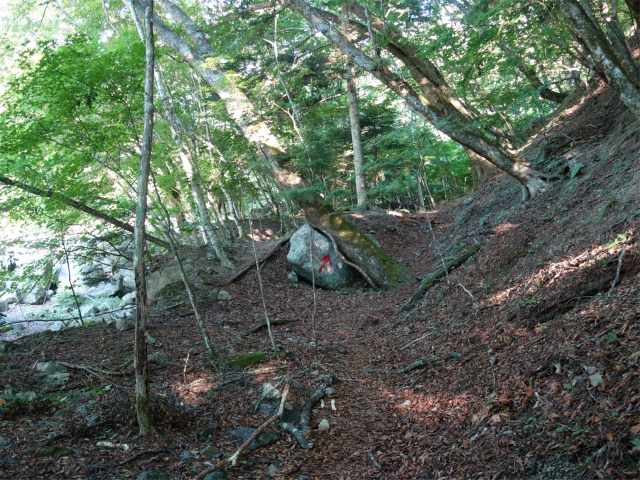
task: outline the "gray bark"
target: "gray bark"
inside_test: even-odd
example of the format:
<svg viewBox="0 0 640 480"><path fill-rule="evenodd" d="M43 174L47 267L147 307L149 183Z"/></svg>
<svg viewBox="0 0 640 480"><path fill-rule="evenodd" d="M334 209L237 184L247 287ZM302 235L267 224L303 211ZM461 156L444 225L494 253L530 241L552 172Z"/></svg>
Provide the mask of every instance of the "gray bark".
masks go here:
<svg viewBox="0 0 640 480"><path fill-rule="evenodd" d="M593 22L588 14L576 0L558 0L562 12L589 50L594 61L605 75L609 83L618 94L621 100L636 118L640 121L640 91L634 81L623 68L620 62L599 26Z"/></svg>
<svg viewBox="0 0 640 480"><path fill-rule="evenodd" d="M147 436L155 432L152 421L151 414L147 354L147 317L148 309L145 272L145 249L144 236L147 206L148 180L149 174L152 143L154 106L153 101L154 55L153 31L152 27L153 1L145 10L145 27L146 59L144 105L144 128L137 195L136 217L134 239L135 246L134 261L134 266L136 289L136 315L134 363L136 384L135 388L136 398L136 409L140 435Z"/></svg>

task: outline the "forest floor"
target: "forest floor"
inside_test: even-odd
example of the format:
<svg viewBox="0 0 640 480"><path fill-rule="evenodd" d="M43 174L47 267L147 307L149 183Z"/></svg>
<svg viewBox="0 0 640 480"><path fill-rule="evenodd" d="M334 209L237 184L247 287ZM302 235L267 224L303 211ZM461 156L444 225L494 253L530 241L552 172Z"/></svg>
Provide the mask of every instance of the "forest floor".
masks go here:
<svg viewBox="0 0 640 480"><path fill-rule="evenodd" d="M529 146L526 155L564 176L536 199L521 205L518 185L501 175L457 201L439 205L425 216L382 211L350 215L351 219L421 278L478 242L482 246L478 253L433 286L411 311L395 314L417 289L418 282L388 293L371 290L364 282L343 292L314 291L309 284L287 282L286 242L261 267L264 296L269 318L295 320L272 329L282 355L274 356L266 329L245 335L264 320L264 309L255 267L227 285L220 276L205 283L233 294L233 301L212 301L205 291L197 294L219 357L211 365L184 292L174 287L151 307L149 330L156 342L149 350L168 355L150 366L157 435L148 439L137 436L132 372L133 330L119 332L102 324L23 337L0 360L0 384L15 392L33 391L37 396L29 402L0 400L0 477L20 479L133 479L142 471L161 470L173 479L189 479L236 450L243 441L229 434L232 429L260 426L271 415L264 406L253 413L266 381L280 389L290 379L289 404L300 409L321 385L321 374L336 375L334 391L315 407L311 426L328 419L329 430L313 431L314 448L304 449L275 423L266 430L282 437L271 445L243 453L236 466L222 471L227 479L493 479L638 478L640 469L640 131L611 92L599 86L568 106ZM67 362L71 380L62 387L44 386L32 372L37 361ZM263 363L242 368L227 365L230 359L252 352L268 352ZM426 365L404 374L397 371L424 357ZM249 260L253 252L247 239L244 258L238 244L236 261ZM264 222L259 239L267 241L274 233Z"/></svg>

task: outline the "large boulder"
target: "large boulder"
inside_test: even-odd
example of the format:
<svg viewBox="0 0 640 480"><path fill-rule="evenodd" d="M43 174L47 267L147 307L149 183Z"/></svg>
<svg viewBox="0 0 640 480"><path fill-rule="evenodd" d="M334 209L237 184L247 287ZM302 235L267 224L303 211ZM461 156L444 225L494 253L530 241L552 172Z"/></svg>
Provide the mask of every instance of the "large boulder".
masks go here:
<svg viewBox="0 0 640 480"><path fill-rule="evenodd" d="M146 275L147 289L147 294L150 299L156 298L161 290L168 285L178 283L182 283L182 277L178 265L171 265L160 269L156 270ZM183 267L186 273L190 273L194 267L187 262L183 262Z"/></svg>
<svg viewBox="0 0 640 480"><path fill-rule="evenodd" d="M101 297L122 297L135 289L130 286L129 277L121 272L110 277L105 281L96 284L88 289L84 292L86 295L98 298Z"/></svg>
<svg viewBox="0 0 640 480"><path fill-rule="evenodd" d="M311 228L307 223L293 234L290 240L290 249L287 259L295 273L311 282L313 268L314 281L317 286L330 290L336 290L351 287L360 277L359 273L352 267L344 263L336 253L332 243L327 237ZM314 242L310 250L310 242Z"/></svg>
<svg viewBox="0 0 640 480"><path fill-rule="evenodd" d="M17 291L18 303L26 304L31 305L40 305L44 303L47 297L54 293L50 291L48 292L43 288L39 287L35 287L30 290L26 291Z"/></svg>

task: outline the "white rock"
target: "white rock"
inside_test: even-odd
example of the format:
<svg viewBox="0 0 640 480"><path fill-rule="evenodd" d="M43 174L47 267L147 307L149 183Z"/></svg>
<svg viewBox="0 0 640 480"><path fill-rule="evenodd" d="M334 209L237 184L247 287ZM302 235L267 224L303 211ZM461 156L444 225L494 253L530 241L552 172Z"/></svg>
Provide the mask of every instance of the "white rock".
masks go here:
<svg viewBox="0 0 640 480"><path fill-rule="evenodd" d="M122 305L135 305L136 299L136 293L135 291L127 294L122 297Z"/></svg>
<svg viewBox="0 0 640 480"><path fill-rule="evenodd" d="M319 431L326 431L330 429L330 425L328 421L329 420L324 419L319 423L318 428Z"/></svg>
<svg viewBox="0 0 640 480"><path fill-rule="evenodd" d="M227 301L231 300L234 298L233 295L228 292L224 290L221 290L218 294L217 298L218 300Z"/></svg>

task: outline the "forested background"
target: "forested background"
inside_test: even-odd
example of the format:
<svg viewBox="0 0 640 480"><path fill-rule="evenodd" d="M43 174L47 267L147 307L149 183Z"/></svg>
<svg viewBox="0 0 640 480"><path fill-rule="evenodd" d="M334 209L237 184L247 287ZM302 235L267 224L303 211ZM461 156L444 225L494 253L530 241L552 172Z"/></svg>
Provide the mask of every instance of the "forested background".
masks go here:
<svg viewBox="0 0 640 480"><path fill-rule="evenodd" d="M173 228L197 242L216 234L223 243L243 232L240 223L252 209L289 217L298 207L290 200L315 194L338 211L351 209L358 205L346 85L347 56L296 11L295 4L246 4L161 1L158 6L156 86L151 229L163 231L161 201L171 214ZM544 125L548 114L591 76L607 74L576 29L563 17L559 2L480 1L353 4L350 27L340 26L340 3L325 2L314 7L338 30L342 28L351 44L373 62L373 69L389 71L439 114L428 118L357 64L355 69L366 196L359 205L416 210L459 195L485 179L487 174L471 169L468 151L444 133L455 131L483 136L510 156ZM144 7L113 2L57 2L8 2L3 11L1 171L6 183L19 188L4 188L3 212L16 219L42 223L63 231L83 214L68 207L69 199L127 223L133 213L143 109L144 47L131 12ZM634 21L638 15L621 2L582 2L588 18L596 22L637 86L637 68L628 63ZM259 152L265 150L249 130L263 128L276 139L277 162L305 180L286 195ZM452 108L435 104L408 62L392 48L399 44L433 69L424 81L443 91ZM100 221L92 229L112 229L112 225Z"/></svg>

